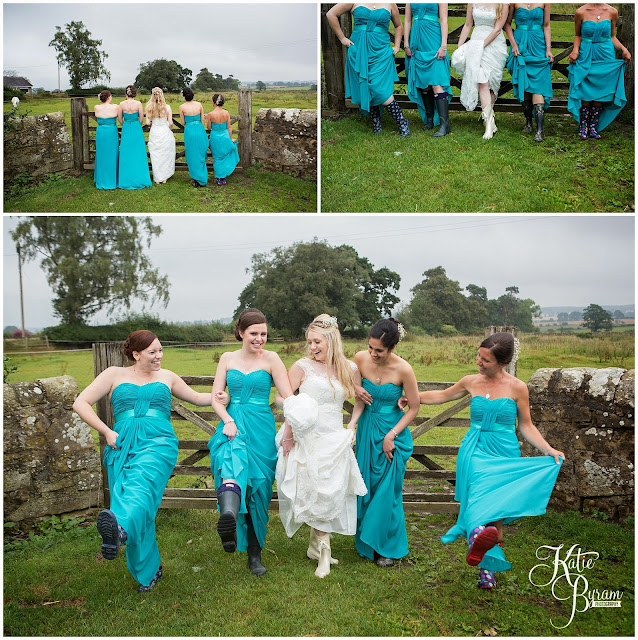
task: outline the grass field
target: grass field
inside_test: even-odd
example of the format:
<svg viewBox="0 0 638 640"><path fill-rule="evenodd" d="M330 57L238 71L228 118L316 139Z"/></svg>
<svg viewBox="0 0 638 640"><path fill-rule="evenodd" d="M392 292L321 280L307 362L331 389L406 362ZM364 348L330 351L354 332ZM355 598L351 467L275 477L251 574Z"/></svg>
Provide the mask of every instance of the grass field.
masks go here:
<svg viewBox="0 0 638 640"><path fill-rule="evenodd" d="M322 121L322 210L328 212L597 212L631 212L635 210L634 181L634 112L628 109L603 131L603 139L596 141L579 141L577 134L577 124L571 116L558 115L549 108L545 120L545 142L533 143L532 136L521 131L524 120L521 113L496 112L498 132L492 140L482 140L483 124L478 119L480 112L452 111L450 117L453 134L433 140L431 133L421 129L422 123L416 110L403 110L410 124L411 135L404 139L399 137L395 122L385 113L383 117L383 132L376 136L372 134L369 117L355 113L339 121ZM552 40L573 41L573 23L552 21ZM463 24L463 18L449 18L449 31ZM555 91L555 97L566 98L567 85ZM567 5L554 10L570 14L576 5ZM553 81L566 80L558 71L552 71ZM396 92L407 93L407 85L396 85ZM505 68L503 82L511 79ZM449 45L450 56L457 45ZM405 56L401 49L396 57ZM511 91L503 97L514 97ZM457 97L460 90L452 89Z"/></svg>
<svg viewBox="0 0 638 640"><path fill-rule="evenodd" d="M305 558L308 530L305 526L291 539L287 538L277 514L272 512L262 559L268 573L258 580L247 571L245 553L224 554L216 533L217 512L194 510L159 510L157 532L165 577L151 593L138 594L122 553L114 562L105 561L99 553L99 539L92 517L90 526L67 525L62 533L50 531L29 541L4 546L4 634L20 636L490 636L632 636L634 632L634 532L631 524L621 526L569 512L524 519L505 528L505 551L514 568L497 576L498 588L490 593L476 588L477 570L465 564L466 546L460 541L444 546L438 538L454 523L455 517L406 515L410 554L391 569L382 570L357 555L352 537L334 535L331 545L339 563L323 581L312 575L317 564ZM621 590L621 608L592 608L577 614L565 629L554 629L569 622L571 600L560 602L550 594L550 588L531 585L527 574L539 562L534 553L542 544L568 547L574 544L600 554L592 569L585 572L588 588Z"/></svg>

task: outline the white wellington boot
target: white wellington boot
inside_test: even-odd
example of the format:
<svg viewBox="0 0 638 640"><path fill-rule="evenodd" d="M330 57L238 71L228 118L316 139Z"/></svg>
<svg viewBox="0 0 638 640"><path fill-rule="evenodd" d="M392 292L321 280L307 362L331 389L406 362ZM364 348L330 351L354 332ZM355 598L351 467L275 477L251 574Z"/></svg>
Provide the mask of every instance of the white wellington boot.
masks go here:
<svg viewBox="0 0 638 640"><path fill-rule="evenodd" d="M310 537L309 546L307 552L307 557L310 559L319 561L320 557L319 544L319 540L314 528L310 526ZM338 564L338 559L331 557L330 564L334 565Z"/></svg>
<svg viewBox="0 0 638 640"><path fill-rule="evenodd" d="M485 126L485 132L483 136L484 139L491 139L497 130L496 124L495 123L493 105L491 104L482 110L482 115Z"/></svg>
<svg viewBox="0 0 638 640"><path fill-rule="evenodd" d="M317 570L316 568L315 575L320 578L323 578L330 573L330 561L331 557L330 538L330 534L328 532L322 536L317 536L319 552L320 555Z"/></svg>

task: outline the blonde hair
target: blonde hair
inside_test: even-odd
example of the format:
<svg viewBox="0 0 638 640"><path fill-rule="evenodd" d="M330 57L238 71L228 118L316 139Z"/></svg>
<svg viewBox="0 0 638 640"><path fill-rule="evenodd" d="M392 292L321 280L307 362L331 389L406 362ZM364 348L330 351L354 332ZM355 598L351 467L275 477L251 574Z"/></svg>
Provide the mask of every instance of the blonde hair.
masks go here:
<svg viewBox="0 0 638 640"><path fill-rule="evenodd" d="M149 119L167 117L168 113L167 107L162 89L158 87L154 87L151 92L151 96L146 106L146 114Z"/></svg>
<svg viewBox="0 0 638 640"><path fill-rule="evenodd" d="M497 21L502 17L505 4L496 4L495 10L496 14L496 19Z"/></svg>
<svg viewBox="0 0 638 640"><path fill-rule="evenodd" d="M347 398L351 397L355 395L355 381L353 369L351 364L344 355L341 337L336 319L328 314L319 314L309 325L306 330L306 339L310 331L315 332L325 337L327 343L326 364L331 370L333 375L342 385L346 393ZM309 358L314 359L308 344L307 354ZM328 377L331 386L333 386L329 375Z"/></svg>

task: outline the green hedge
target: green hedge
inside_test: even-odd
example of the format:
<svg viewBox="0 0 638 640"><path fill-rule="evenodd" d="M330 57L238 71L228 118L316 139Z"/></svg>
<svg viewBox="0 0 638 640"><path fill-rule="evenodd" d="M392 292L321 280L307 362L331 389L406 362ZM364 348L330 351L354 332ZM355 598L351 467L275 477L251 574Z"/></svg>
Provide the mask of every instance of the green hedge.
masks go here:
<svg viewBox="0 0 638 640"><path fill-rule="evenodd" d="M155 333L163 342L220 342L233 331L229 326L216 322L192 324L167 323L152 315L141 314L125 318L113 324L96 326L80 325L60 325L43 329L41 333L47 335L50 340L59 340L74 343L122 341L132 332L141 329L146 329Z"/></svg>

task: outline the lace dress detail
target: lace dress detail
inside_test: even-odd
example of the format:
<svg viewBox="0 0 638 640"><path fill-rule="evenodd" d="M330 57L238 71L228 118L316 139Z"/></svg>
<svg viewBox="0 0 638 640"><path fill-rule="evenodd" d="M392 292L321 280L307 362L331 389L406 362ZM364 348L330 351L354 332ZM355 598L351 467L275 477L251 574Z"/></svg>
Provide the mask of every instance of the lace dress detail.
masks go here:
<svg viewBox="0 0 638 640"><path fill-rule="evenodd" d="M148 149L151 159L153 175L153 180L157 183L165 181L173 175L175 171L175 139L167 118L152 118L148 142Z"/></svg>
<svg viewBox="0 0 638 640"><path fill-rule="evenodd" d="M479 101L478 84L488 82L491 90L497 95L499 90L507 57L507 46L502 30L485 48L484 40L494 29L496 21L496 9L492 7L485 7L480 4L473 4L472 9L474 28L470 39L455 51L452 58L452 67L463 76L460 100L468 112L474 110Z"/></svg>
<svg viewBox="0 0 638 640"><path fill-rule="evenodd" d="M287 534L290 538L303 523L322 531L354 535L356 528L356 496L368 493L351 447L352 436L350 431L344 428L342 411L345 392L340 382L319 369L310 358L303 358L296 363L304 372L304 379L300 387L300 392L308 395L318 403L318 417L314 427L311 431L300 436L287 456L283 456L283 449L279 447L276 475L280 516ZM282 427L277 439L279 445L283 432ZM356 366L351 362L354 371Z"/></svg>

